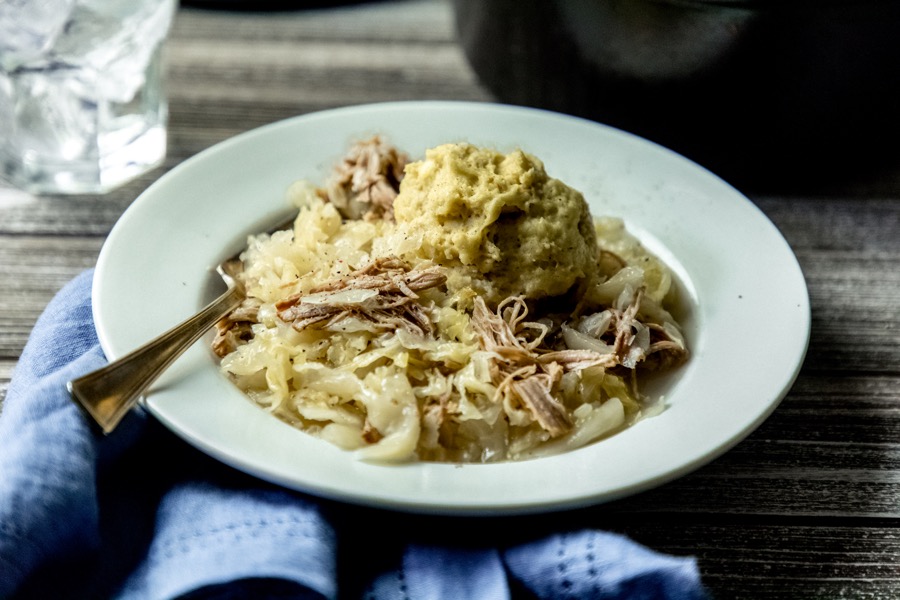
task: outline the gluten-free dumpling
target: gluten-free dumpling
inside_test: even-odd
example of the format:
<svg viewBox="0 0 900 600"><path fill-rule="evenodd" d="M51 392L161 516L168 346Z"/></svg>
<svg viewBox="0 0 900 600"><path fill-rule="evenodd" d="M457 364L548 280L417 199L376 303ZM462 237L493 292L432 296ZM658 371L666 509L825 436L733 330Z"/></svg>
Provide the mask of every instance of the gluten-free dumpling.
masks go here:
<svg viewBox="0 0 900 600"><path fill-rule="evenodd" d="M589 207L581 193L547 174L541 161L519 150L506 154L468 144L445 144L426 151L424 159L407 165L393 208L398 230L406 239L414 240L408 253L420 259L427 259L447 269L450 292L472 289L492 306L513 295L533 299L563 294L594 277L597 272L597 242Z"/></svg>

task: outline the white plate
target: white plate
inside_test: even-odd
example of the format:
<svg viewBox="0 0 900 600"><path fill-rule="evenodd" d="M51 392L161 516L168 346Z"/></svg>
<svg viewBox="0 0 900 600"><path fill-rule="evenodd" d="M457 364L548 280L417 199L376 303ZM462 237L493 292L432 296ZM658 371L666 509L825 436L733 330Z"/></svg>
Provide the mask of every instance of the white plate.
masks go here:
<svg viewBox="0 0 900 600"><path fill-rule="evenodd" d="M667 410L609 439L567 454L525 462L483 465L425 464L382 465L359 462L349 454L288 426L252 404L221 375L206 344L198 342L159 380L145 399L145 408L184 439L220 460L267 480L324 497L410 511L461 514L508 513L547 510L607 501L659 485L707 463L740 441L769 415L794 381L807 348L810 316L806 283L792 251L773 224L743 195L699 166L657 145L603 125L542 111L487 104L444 102L414 102L358 106L307 115L266 126L228 140L184 162L149 187L122 216L101 251L94 284L94 314L102 347L110 358L118 357L194 313L209 298L210 268L227 253L243 245L246 234L265 227L275 213L284 211L284 191L295 180L305 178L320 183L353 141L378 133L415 157L441 142L466 141L508 151L519 147L542 158L549 173L584 192L594 214L616 215L680 275L688 305L684 320L693 358L674 375L663 380Z"/></svg>

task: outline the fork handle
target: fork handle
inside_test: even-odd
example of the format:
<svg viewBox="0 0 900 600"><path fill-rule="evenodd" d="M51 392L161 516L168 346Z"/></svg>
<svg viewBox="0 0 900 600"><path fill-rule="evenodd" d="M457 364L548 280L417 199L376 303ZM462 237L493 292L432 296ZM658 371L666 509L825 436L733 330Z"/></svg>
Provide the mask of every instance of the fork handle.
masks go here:
<svg viewBox="0 0 900 600"><path fill-rule="evenodd" d="M67 387L73 399L101 429L106 434L110 433L133 406L141 395L161 374L169 366L219 320L227 315L241 303L244 294L235 285L195 315L144 345L102 368L68 382Z"/></svg>

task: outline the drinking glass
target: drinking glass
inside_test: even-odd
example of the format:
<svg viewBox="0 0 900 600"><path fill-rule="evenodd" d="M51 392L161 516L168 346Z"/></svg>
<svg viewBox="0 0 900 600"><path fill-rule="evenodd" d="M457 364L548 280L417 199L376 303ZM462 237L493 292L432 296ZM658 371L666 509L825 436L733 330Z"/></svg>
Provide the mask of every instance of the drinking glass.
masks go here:
<svg viewBox="0 0 900 600"><path fill-rule="evenodd" d="M176 0L0 0L0 178L22 189L39 194L104 193L158 166L165 156L167 108L163 87L162 49L176 8Z"/></svg>

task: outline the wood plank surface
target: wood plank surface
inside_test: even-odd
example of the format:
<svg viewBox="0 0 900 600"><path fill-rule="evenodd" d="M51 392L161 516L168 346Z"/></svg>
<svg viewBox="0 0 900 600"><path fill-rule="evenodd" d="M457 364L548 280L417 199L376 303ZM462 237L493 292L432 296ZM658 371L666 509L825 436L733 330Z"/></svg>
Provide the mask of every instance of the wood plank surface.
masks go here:
<svg viewBox="0 0 900 600"><path fill-rule="evenodd" d="M743 190L779 229L796 254L807 280L812 310L810 349L796 383L772 416L745 440L708 465L670 484L607 505L532 519L507 519L497 526L543 528L594 526L622 532L659 551L698 556L705 581L716 598L900 598L900 164L876 173L850 173L833 183L782 190ZM166 54L170 105L169 154L161 168L105 196L35 197L0 186L0 405L29 332L47 302L74 275L93 266L106 235L136 196L168 169L217 142L266 123L316 110L383 100L430 99L493 100L469 66L456 40L451 3L439 0L401 0L282 12L228 12L182 6L176 19ZM462 531L476 537L484 522L463 524Z"/></svg>

